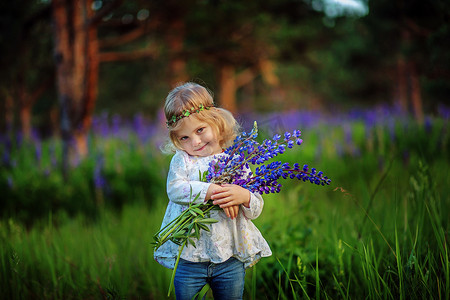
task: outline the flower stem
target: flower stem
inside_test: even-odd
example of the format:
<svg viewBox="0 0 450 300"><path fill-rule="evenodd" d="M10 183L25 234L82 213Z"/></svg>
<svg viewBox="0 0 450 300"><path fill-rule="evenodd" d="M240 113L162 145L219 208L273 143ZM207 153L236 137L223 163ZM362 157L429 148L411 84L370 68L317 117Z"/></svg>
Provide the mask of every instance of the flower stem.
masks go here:
<svg viewBox="0 0 450 300"><path fill-rule="evenodd" d="M184 248L187 242L185 241L180 247L177 257L177 259L175 263L171 278L169 287L168 294L167 296L169 297L173 286L174 284L174 279L179 262L182 251Z"/></svg>

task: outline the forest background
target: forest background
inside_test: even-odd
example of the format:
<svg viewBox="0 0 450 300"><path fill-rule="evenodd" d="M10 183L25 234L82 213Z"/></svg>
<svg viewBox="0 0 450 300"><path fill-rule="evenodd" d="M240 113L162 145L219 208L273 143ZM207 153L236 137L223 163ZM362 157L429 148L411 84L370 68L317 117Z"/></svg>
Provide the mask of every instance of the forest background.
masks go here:
<svg viewBox="0 0 450 300"><path fill-rule="evenodd" d="M7 299L42 298L162 298L167 289L171 274L152 260L150 243L161 222L167 200L164 184L170 157L159 152L166 132L162 108L166 93L179 82L190 80L206 86L214 93L217 104L233 112L246 130L257 119L262 138L300 128L305 144L283 158L288 161L316 165L332 178L332 187L314 187L288 182L279 196L266 195L266 213L255 221L271 245L275 256L259 263L246 278L246 299L343 298L347 299L450 298L450 277L448 249L449 174L450 8L449 1L288 0L249 1L227 0L145 1L141 0L21 0L0 3L0 195L0 290Z"/></svg>
<svg viewBox="0 0 450 300"><path fill-rule="evenodd" d="M41 135L48 136L62 131L62 135L78 137L79 151L86 151L82 142L91 125L92 115L104 112L130 117L138 112L151 119L156 119L168 90L177 82L196 79L215 92L218 104L234 112L260 111L319 110L328 113L357 106L373 107L380 104L386 104L412 114L422 123L425 113L436 113L440 104L447 104L449 89L449 5L444 1L349 1L347 5L335 1L310 0L306 1L253 1L247 4L236 1L49 1L22 1L2 4L1 31L1 62L2 132L19 131L29 138L32 127L37 128Z"/></svg>

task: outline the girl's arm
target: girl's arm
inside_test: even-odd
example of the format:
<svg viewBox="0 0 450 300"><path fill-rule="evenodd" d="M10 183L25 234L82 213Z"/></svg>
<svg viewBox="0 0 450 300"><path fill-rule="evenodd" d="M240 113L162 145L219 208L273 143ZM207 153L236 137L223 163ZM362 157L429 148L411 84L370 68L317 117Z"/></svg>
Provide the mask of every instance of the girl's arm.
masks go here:
<svg viewBox="0 0 450 300"><path fill-rule="evenodd" d="M170 166L167 178L167 192L168 196L171 201L181 205L188 205L199 193L199 197L195 201L195 203L201 203L205 201L205 199L209 199L207 194L211 184L197 180L190 180L188 173L188 170L185 158L181 152L177 152L173 157ZM212 188L210 193L215 190ZM191 195L191 189L192 191L192 198Z"/></svg>

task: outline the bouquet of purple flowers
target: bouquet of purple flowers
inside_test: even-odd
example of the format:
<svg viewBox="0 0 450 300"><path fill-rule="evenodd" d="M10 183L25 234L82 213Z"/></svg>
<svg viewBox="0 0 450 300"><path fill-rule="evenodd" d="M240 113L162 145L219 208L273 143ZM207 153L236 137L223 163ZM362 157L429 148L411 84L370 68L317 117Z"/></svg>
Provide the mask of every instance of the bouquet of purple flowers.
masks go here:
<svg viewBox="0 0 450 300"><path fill-rule="evenodd" d="M227 155L220 155L210 163L207 171L203 174L199 174L202 181L220 184L225 183L235 184L254 192L262 194L276 193L280 192L282 185L277 181L281 178L286 179L297 179L302 181L324 186L330 184L331 180L320 171L305 165L301 167L297 162L292 165L278 161L267 162L296 145L301 145L303 141L299 130L294 130L293 133L286 132L283 137L277 134L271 139L266 139L261 144L256 141L258 134L257 122L254 122L254 128L248 133L244 132L236 138L233 144L223 152ZM155 250L169 240L180 246L180 248L172 277L174 276L180 255L185 245L189 243L195 247L194 238L199 238L201 230L209 231L208 225L218 221L209 217L209 212L214 209L221 209L210 200L203 203L192 204L200 195L196 195L188 208L180 215L154 235L153 245ZM257 165L254 172L249 171L251 165Z"/></svg>
<svg viewBox="0 0 450 300"><path fill-rule="evenodd" d="M244 133L236 138L233 145L225 150L226 155L221 157L211 162L205 178L207 182L216 183L230 183L238 185L247 189L261 194L276 193L280 192L282 185L277 181L281 176L284 180L288 178L292 179L296 178L305 182L307 181L319 185L329 185L331 180L320 171L318 173L315 168L309 169L308 164L301 167L298 163L294 163L292 167L287 163L283 163L280 161L276 161L263 165L267 161L286 151L286 147L291 149L295 145L300 145L304 142L300 137L302 133L298 130L294 130L292 134L286 131L283 138L277 133L271 140L267 138L261 145L255 140L258 134L256 121L252 130L250 133ZM256 168L254 173L252 172L245 177L245 169L249 169L249 164L262 166Z"/></svg>

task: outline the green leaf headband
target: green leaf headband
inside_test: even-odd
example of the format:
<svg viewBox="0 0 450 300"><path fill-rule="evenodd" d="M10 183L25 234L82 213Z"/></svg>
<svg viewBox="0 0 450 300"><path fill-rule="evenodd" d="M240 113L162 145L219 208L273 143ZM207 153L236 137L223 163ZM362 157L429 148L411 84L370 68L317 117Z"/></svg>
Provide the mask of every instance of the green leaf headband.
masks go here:
<svg viewBox="0 0 450 300"><path fill-rule="evenodd" d="M185 110L180 114L178 116L174 115L166 122L167 126L170 126L174 124L181 119L189 116L194 113L198 113L205 110L209 110L212 107L214 107L214 105L204 106L202 103L198 108L194 108L194 107L189 110Z"/></svg>

